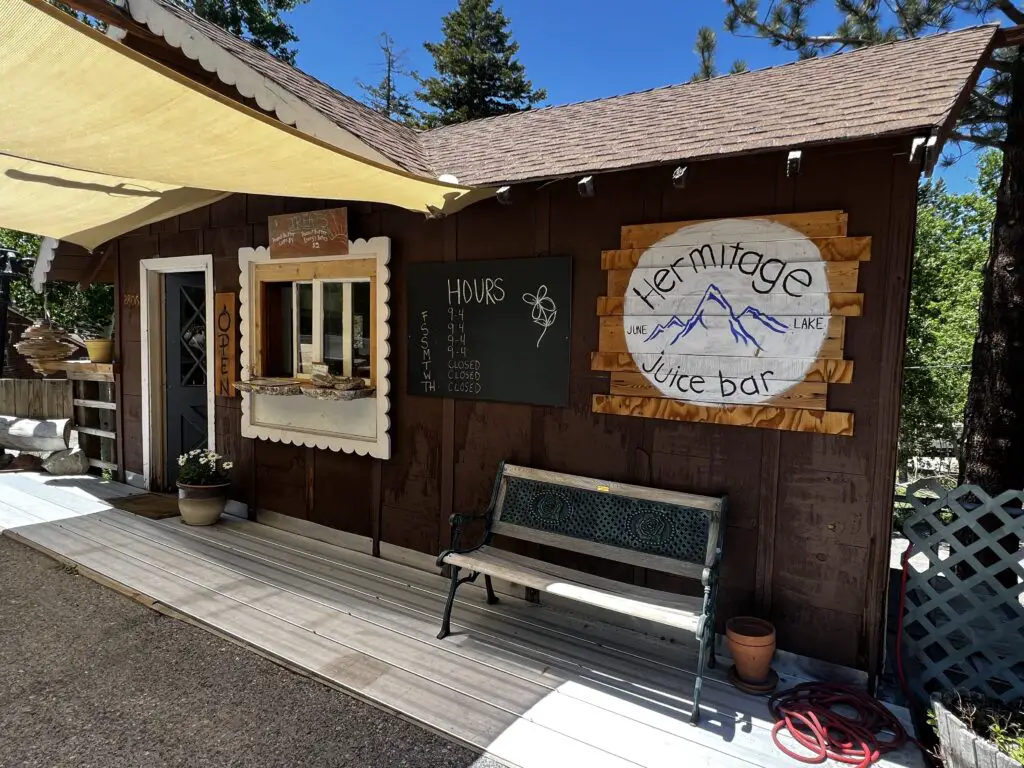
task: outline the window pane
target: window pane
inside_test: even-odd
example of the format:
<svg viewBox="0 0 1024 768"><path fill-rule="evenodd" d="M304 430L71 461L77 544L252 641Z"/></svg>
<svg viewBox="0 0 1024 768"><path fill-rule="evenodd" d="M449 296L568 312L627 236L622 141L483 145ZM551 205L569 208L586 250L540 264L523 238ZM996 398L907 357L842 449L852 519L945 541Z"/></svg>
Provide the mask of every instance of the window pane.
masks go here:
<svg viewBox="0 0 1024 768"><path fill-rule="evenodd" d="M298 373L311 374L314 360L313 333L313 283L298 283L296 287L296 326L299 352Z"/></svg>
<svg viewBox="0 0 1024 768"><path fill-rule="evenodd" d="M370 378L371 341L370 336L370 282L335 281L323 283L323 359L332 375Z"/></svg>
<svg viewBox="0 0 1024 768"><path fill-rule="evenodd" d="M345 283L337 282L328 282L323 284L323 362L327 364L331 374L338 375L350 375L345 372L344 313L344 305Z"/></svg>
<svg viewBox="0 0 1024 768"><path fill-rule="evenodd" d="M352 344L351 351L353 364L352 369L352 375L369 379L371 373L370 361L371 357L371 287L369 282L352 283Z"/></svg>
<svg viewBox="0 0 1024 768"><path fill-rule="evenodd" d="M264 282L262 286L262 328L265 329L262 341L262 359L258 369L262 375L272 377L292 377L294 373L295 352L294 347L294 314L293 301L295 293L294 282ZM250 374L255 375L256 365Z"/></svg>

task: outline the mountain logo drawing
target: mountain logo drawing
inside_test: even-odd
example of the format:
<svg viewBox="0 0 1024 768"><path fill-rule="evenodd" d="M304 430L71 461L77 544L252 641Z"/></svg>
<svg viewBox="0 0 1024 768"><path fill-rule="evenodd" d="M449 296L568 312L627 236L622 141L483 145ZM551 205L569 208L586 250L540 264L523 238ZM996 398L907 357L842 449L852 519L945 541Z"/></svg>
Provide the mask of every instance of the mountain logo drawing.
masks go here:
<svg viewBox="0 0 1024 768"><path fill-rule="evenodd" d="M728 327L734 342L745 346L752 345L759 350L763 348L757 337L745 325L744 320L758 324L774 334L785 334L790 327L776 318L750 305L737 313L722 291L713 282L707 288L696 308L687 320L682 320L676 315L664 324L658 324L643 341L648 342L673 329L680 329L668 346L673 346L698 328L709 329L705 319L706 310L709 304L716 304L727 312Z"/></svg>

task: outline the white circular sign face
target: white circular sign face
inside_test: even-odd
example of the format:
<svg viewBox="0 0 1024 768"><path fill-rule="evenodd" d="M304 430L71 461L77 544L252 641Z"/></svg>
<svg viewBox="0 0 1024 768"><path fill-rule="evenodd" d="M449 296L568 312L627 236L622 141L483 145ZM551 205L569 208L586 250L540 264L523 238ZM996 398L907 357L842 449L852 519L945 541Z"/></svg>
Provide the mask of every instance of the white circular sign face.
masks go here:
<svg viewBox="0 0 1024 768"><path fill-rule="evenodd" d="M627 347L636 365L650 383L664 396L705 405L754 404L769 401L805 378L829 334L830 308L827 267L814 243L798 231L772 221L725 219L692 225L672 233L644 251L632 273L624 300L623 324Z"/></svg>

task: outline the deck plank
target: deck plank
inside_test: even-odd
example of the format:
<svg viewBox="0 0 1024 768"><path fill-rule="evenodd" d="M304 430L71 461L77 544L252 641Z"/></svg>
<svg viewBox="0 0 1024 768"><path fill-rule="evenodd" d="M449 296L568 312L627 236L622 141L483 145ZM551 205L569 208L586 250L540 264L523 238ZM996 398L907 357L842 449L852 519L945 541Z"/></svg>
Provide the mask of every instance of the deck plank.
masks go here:
<svg viewBox="0 0 1024 768"><path fill-rule="evenodd" d="M620 727L610 729L619 744L624 731L639 724L645 728L634 737L655 745L667 735L698 743L713 753L720 748L724 736L733 742L732 754L757 764L761 755L757 738L737 732L736 721L747 721L747 717L726 711L709 696L705 710L705 727L696 729L688 724L690 705L652 689L610 684L599 675L582 676L569 669L531 663L530 658L495 652L501 647L469 645L455 646L446 641L437 641L433 636L437 626L436 615L441 606L440 599L429 616L408 616L391 606L382 609L378 599L340 594L327 583L307 582L258 563L255 553L233 555L223 550L219 552L199 546L188 550L199 557L221 557L220 563L233 568L247 568L257 563L254 572L259 578L272 579L292 593L299 594L310 587L318 599L354 617L370 621L381 630L401 633L407 638L433 647L435 653L457 656L472 687L471 695L487 696L495 674L521 677L546 688L548 693L575 699L577 708L583 703L585 714L571 722L596 722L613 716ZM571 705L546 703L547 695L529 710L532 716L541 711L569 713ZM209 529L194 529L180 532L182 536L203 536ZM654 724L648 715L652 710L662 714ZM650 733L651 727L662 733ZM473 670L477 664L485 668Z"/></svg>
<svg viewBox="0 0 1024 768"><path fill-rule="evenodd" d="M99 477L92 475L54 476L44 472L22 472L5 478L5 482L17 478L18 480L61 490L69 494L80 498L106 500L147 493L147 491L120 482L103 480Z"/></svg>
<svg viewBox="0 0 1024 768"><path fill-rule="evenodd" d="M453 627L463 630L440 642L434 640L445 593L430 593L408 588L388 590L386 582L373 584L371 576L364 580L350 572L339 575L337 561L313 559L302 565L293 556L291 563L344 591L355 588L378 604L387 605L393 617L399 611L419 614L427 623L426 631L433 642L445 650L483 658L513 674L546 671L548 680L556 670L563 677L558 681L583 678L603 689L661 707L671 707L681 717L690 715L693 670L665 666L659 662L645 666L633 655L622 657L605 647L590 644L582 637L562 638L536 629L515 627L501 612L509 610L513 600L507 597L495 610L482 602L482 596L460 608L453 616ZM717 691L710 680L704 695L704 702L713 713L724 716L732 710L733 720L749 722L749 714L734 711L739 707L750 711L752 701L729 686ZM221 540L247 557L274 558L276 553L257 542L217 533L217 528L196 531L195 535ZM759 727L771 728L766 707L762 706L756 719ZM580 630L593 634L596 628L592 626ZM544 610L529 606L534 614Z"/></svg>
<svg viewBox="0 0 1024 768"><path fill-rule="evenodd" d="M296 631L296 626L269 613L177 576L145 561L143 556L123 553L79 529L102 524L84 517L16 533L15 538L78 563L118 582L139 584L134 590L230 637L238 638L270 657L288 662L386 709L523 768L545 765L552 754L565 755L565 759L605 768L633 768L640 764L621 758L483 702L468 697L338 644L315 631Z"/></svg>
<svg viewBox="0 0 1024 768"><path fill-rule="evenodd" d="M176 519L150 521L110 508L84 477L65 487L47 478L0 476L0 531L81 566L80 572L149 604L447 736L523 768L561 762L618 768L679 765L737 768L788 766L791 762L772 746L765 700L745 696L726 684L719 669L704 684L702 727L689 726L695 648L647 637L633 631L506 596L498 606L485 605L481 589L463 589L452 618L458 633L438 642L435 637L448 583L437 574L414 569L254 523L228 518L213 528L190 528ZM919 754L908 748L877 763L884 768L924 766Z"/></svg>
<svg viewBox="0 0 1024 768"><path fill-rule="evenodd" d="M279 605L271 598L253 596L262 609L310 628L314 623L317 632L391 665L402 666L409 672L423 674L426 669L435 681L561 733L627 759L639 759L644 766L676 765L679 752L690 750L693 737L700 737L705 749L714 754L721 743L720 737L677 721L677 727L670 730L653 727L643 718L644 708L636 707L631 718L616 714L582 698L561 693L559 687L565 679L541 685L492 666L487 660L455 654L432 638L434 621L405 628L418 636L377 623L382 617L379 613L372 619L365 618L369 608L348 602L334 607L346 617L370 624L368 629L337 618L334 622L322 612L336 597L322 585L306 583L285 571L246 558L221 551L212 553L196 544L176 552L182 557L190 557L190 575L197 576L196 558L212 572L222 568L283 591ZM715 757L716 764L739 765L740 756L722 753ZM747 765L757 765L758 753L745 749ZM373 633L373 641L367 647L359 647L360 637ZM314 598L305 593L306 588L320 588ZM237 579L231 594L240 600ZM594 728L595 723L607 722L609 728ZM171 548L182 543L164 540ZM149 558L162 557L146 549ZM143 521L131 521L135 525L146 528ZM120 521L105 519L102 523L115 524ZM277 612L287 610L290 615L282 616ZM316 606L302 605L302 599ZM219 563L209 556L221 557Z"/></svg>

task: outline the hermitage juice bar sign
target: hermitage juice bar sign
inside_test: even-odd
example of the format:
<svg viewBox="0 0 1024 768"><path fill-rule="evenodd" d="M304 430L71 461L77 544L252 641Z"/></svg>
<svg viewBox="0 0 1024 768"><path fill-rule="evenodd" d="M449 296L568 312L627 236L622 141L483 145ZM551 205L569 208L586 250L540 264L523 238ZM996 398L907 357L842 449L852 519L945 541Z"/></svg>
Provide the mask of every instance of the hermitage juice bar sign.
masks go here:
<svg viewBox="0 0 1024 768"><path fill-rule="evenodd" d="M572 265L568 256L484 261L414 264L408 265L408 388L409 394L560 406L568 404Z"/></svg>
<svg viewBox="0 0 1024 768"><path fill-rule="evenodd" d="M782 394L805 377L827 337L831 313L827 268L811 240L770 221L717 222L684 228L644 252L631 275L624 302L623 323L629 352L648 381L665 396L713 406L762 403Z"/></svg>

